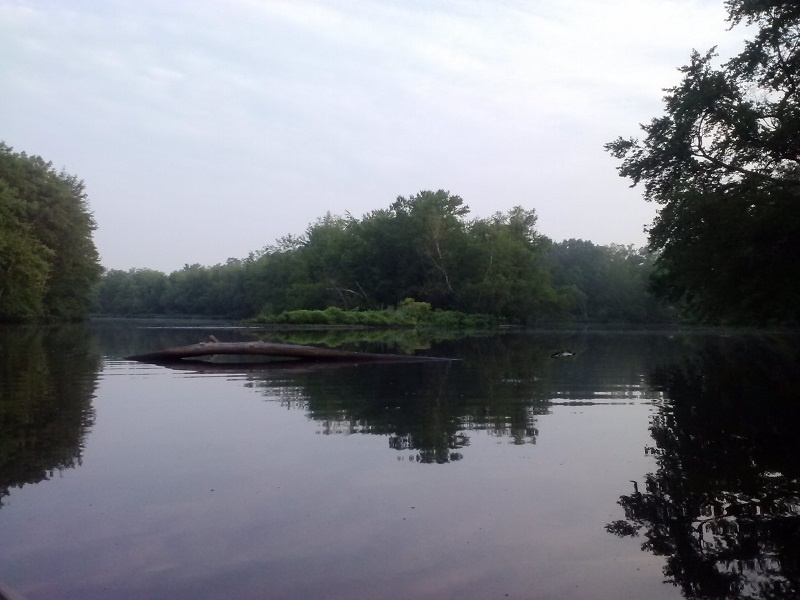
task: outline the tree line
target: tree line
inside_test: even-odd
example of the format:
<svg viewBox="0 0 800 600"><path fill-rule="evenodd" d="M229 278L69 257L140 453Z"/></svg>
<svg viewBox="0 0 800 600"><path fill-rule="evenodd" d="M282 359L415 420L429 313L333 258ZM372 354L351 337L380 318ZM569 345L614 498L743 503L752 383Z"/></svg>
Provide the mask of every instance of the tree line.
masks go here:
<svg viewBox="0 0 800 600"><path fill-rule="evenodd" d="M614 321L640 322L668 317L666 312L649 291L648 282L653 260L645 250L621 245L601 246L580 239L554 243L537 232L535 211L516 207L488 218L469 218L469 210L460 197L440 189L399 198L386 209L373 211L360 218L327 214L319 219L300 236L287 236L245 259L230 259L224 264L206 267L196 264L168 274L148 269L112 270L105 273L95 291L93 310L106 315L128 316L145 314L221 316L239 318L269 315L300 309L374 310L394 307L409 297L438 309L490 315L507 322L524 324L551 320Z"/></svg>
<svg viewBox="0 0 800 600"><path fill-rule="evenodd" d="M324 215L299 236L289 235L250 256L209 267L193 264L168 274L151 269L113 270L103 272L92 237L96 225L89 208L83 181L37 156L27 156L0 142L0 321L65 320L84 318L89 313L118 316L153 315L188 315L242 318L276 315L293 310L352 309L375 310L408 305L407 298L440 310L486 315L515 324L567 319L590 321L645 321L666 316L647 288L653 259L644 250L621 246L599 246L578 239L555 243L536 231L536 211L515 207L487 218L472 218L462 198L442 190L400 197L386 209L376 210L361 217Z"/></svg>

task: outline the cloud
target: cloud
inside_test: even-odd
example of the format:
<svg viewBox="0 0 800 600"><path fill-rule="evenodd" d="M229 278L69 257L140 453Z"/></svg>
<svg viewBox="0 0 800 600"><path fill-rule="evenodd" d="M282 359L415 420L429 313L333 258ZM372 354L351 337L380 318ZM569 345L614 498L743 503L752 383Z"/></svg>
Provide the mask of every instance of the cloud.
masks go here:
<svg viewBox="0 0 800 600"><path fill-rule="evenodd" d="M211 264L256 250L288 233L298 233L324 212L360 214L387 206L397 196L440 187L461 195L479 217L520 204L539 211L541 232L556 238L582 237L601 242L644 243L642 229L654 212L617 176L601 145L619 135L636 135L638 124L660 113L662 89L678 81L677 67L687 61L691 48L734 47L742 35L725 31L724 12L719 0L595 0L526 2L241 0L229 2L145 2L0 2L0 50L7 59L0 64L1 116L7 144L40 155L85 179L100 228L96 238L105 265L113 268L148 267L170 270L192 262Z"/></svg>

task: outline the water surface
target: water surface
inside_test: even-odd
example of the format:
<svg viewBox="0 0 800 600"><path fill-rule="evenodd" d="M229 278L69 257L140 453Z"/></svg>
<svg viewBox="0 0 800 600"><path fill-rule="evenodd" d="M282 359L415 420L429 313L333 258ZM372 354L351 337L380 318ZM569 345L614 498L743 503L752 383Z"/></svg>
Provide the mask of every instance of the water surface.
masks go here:
<svg viewBox="0 0 800 600"><path fill-rule="evenodd" d="M800 540L798 488L798 345L792 336L736 336L634 332L519 332L460 339L407 339L397 345L374 341L364 349L415 352L460 359L453 362L353 365L319 367L153 366L122 360L128 354L199 341L210 334L229 341L277 335L240 330L106 326L59 328L8 328L0 330L0 582L28 598L595 598L794 597L799 590ZM574 356L555 360L550 354L567 347Z"/></svg>

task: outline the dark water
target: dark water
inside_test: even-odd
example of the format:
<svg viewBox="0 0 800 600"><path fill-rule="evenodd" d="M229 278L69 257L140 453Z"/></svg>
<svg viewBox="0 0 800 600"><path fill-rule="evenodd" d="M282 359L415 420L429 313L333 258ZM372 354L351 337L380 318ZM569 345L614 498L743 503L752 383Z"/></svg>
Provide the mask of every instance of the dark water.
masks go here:
<svg viewBox="0 0 800 600"><path fill-rule="evenodd" d="M528 332L458 339L428 339L418 333L390 342L376 338L362 349L459 357L456 362L303 367L163 367L127 362L121 356L201 340L211 333L224 340L278 338L244 330L151 328L107 325L0 329L0 583L27 598L655 598L704 597L794 598L800 596L800 353L797 337L605 332ZM566 347L577 353L557 360L549 355Z"/></svg>

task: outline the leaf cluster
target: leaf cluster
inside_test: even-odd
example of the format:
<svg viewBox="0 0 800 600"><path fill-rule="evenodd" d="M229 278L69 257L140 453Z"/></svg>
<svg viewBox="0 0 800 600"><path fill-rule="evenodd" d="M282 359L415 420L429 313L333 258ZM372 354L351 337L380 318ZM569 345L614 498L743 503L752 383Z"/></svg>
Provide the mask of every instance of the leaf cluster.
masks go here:
<svg viewBox="0 0 800 600"><path fill-rule="evenodd" d="M40 318L77 319L84 317L89 307L91 289L102 272L92 237L96 225L89 209L83 182L63 171L57 171L40 157L13 152L12 148L0 141L0 321L21 321Z"/></svg>
<svg viewBox="0 0 800 600"><path fill-rule="evenodd" d="M800 9L796 2L765 0L730 0L726 3L732 27L744 22L759 29L740 54L717 67L714 48L703 54L693 51L689 64L681 68L682 83L665 91L665 114L642 126L645 136L642 140L619 138L605 146L620 161L619 174L643 186L645 198L663 206L650 230L650 247L657 252L658 291L672 302L678 302L692 314L707 321L740 323L797 322L799 316L796 299L800 280L800 104Z"/></svg>
<svg viewBox="0 0 800 600"><path fill-rule="evenodd" d="M497 325L497 320L488 315L467 314L462 312L433 309L429 303L419 302L407 297L396 306L380 310L344 310L334 306L321 310L301 310L285 311L277 315L260 315L252 322L259 323L302 325L350 326L409 327L422 326L444 328L488 328Z"/></svg>

